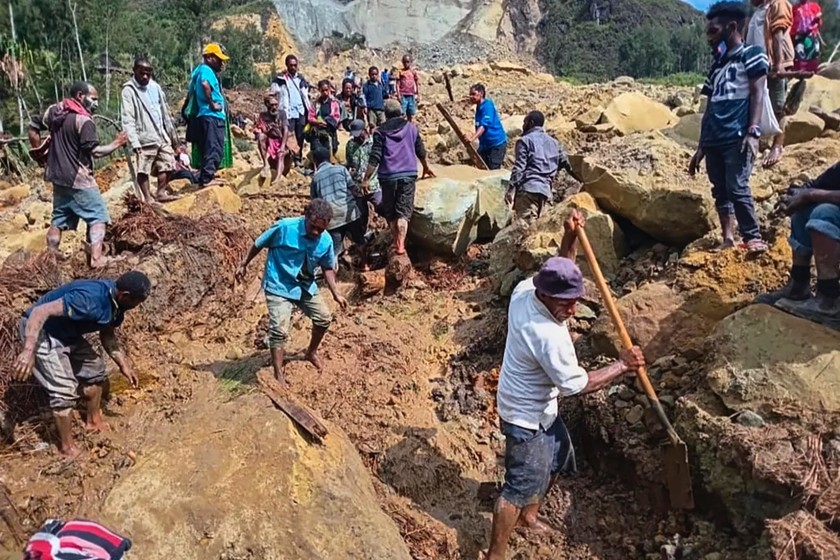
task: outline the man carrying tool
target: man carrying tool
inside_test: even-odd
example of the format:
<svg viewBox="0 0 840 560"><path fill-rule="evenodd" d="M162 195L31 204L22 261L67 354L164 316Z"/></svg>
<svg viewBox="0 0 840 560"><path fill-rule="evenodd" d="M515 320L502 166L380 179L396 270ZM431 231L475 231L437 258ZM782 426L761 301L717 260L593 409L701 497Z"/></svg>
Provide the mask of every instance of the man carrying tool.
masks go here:
<svg viewBox="0 0 840 560"><path fill-rule="evenodd" d="M423 171L422 178L435 177L426 160L426 151L418 129L414 123L401 116L402 110L398 100L388 100L385 104L386 122L376 129L367 167L361 186L362 192L369 192L369 180L377 173L382 195L381 211L389 224L392 233L395 255L404 255L408 224L413 214L415 192L417 177L417 160L421 163Z"/></svg>
<svg viewBox="0 0 840 560"><path fill-rule="evenodd" d="M484 84L476 83L469 90L469 101L476 106L475 115L475 133L469 138L470 142L479 141L478 153L488 168L492 170L500 169L504 162L507 146L507 136L493 100L486 97L486 90Z"/></svg>
<svg viewBox="0 0 840 560"><path fill-rule="evenodd" d="M149 61L144 58L139 58L134 61L133 77L124 84L121 96L121 114L122 128L127 134L129 143L137 157L137 181L146 203L171 201L177 198L166 193L170 174L176 170L175 149L178 143L177 134L169 112L169 108L164 92L157 82L152 79L153 70ZM157 178L157 192L153 198L150 192L150 177L153 173Z"/></svg>
<svg viewBox="0 0 840 560"><path fill-rule="evenodd" d="M505 199L508 204L513 206L513 213L516 218L529 222L539 217L546 201L553 197L552 183L559 170L563 169L579 182L584 182L574 171L564 150L556 139L546 133L543 127L545 118L542 112L532 111L524 117L522 137L517 141L515 149L515 159Z"/></svg>
<svg viewBox="0 0 840 560"><path fill-rule="evenodd" d="M80 388L87 402L86 427L91 430L105 429L101 411L103 385L107 379L106 368L100 356L83 336L88 333L99 332L102 346L118 366L122 374L135 389L139 383L128 358L117 339L115 329L123 323L124 313L145 302L151 290L151 282L145 274L131 270L115 280L76 280L45 294L24 314L20 324L20 333L25 346L14 364L14 378L21 381L25 380L34 368L36 379L47 392L59 437L61 454L73 459L81 453L75 444L72 434L72 411L78 401Z"/></svg>
<svg viewBox="0 0 840 560"><path fill-rule="evenodd" d="M309 202L303 217L281 219L257 238L236 271L236 280L243 282L249 263L264 249L269 249L261 285L266 296L269 318L268 342L275 378L284 385L288 386L283 374L284 346L288 339L292 312L296 306L312 320L313 326L309 346L304 357L320 371L322 364L317 351L332 321L332 315L320 295L315 280L315 269L320 266L329 289L336 303L343 308L347 308L347 300L339 293L335 279L336 260L332 240L327 230L333 215L331 205L320 198Z"/></svg>
<svg viewBox="0 0 840 560"><path fill-rule="evenodd" d="M90 83L76 82L70 87L70 97L48 108L43 119L43 125L50 132L47 155L45 179L53 184L53 207L51 225L47 233L47 248L53 251L58 251L63 231L77 229L80 219L88 225L89 261L91 267L98 268L107 264L107 258L103 256L103 243L110 216L93 174L93 159L108 156L127 143L127 135L123 132L118 133L116 139L106 146L100 146L95 123L91 117L98 107L98 92Z"/></svg>
<svg viewBox="0 0 840 560"><path fill-rule="evenodd" d="M557 396L567 397L597 391L621 376L644 365L645 359L639 347L621 351L619 360L608 366L588 373L579 366L566 320L574 316L576 303L585 293L582 273L575 264L577 229L583 226L584 218L577 210L564 223L565 231L557 257L550 258L534 277L520 283L513 292L508 312L508 331L497 395L497 404L502 432L505 436L505 482L494 509L492 535L486 560L504 560L510 535L517 524L534 529L546 529L537 516L541 502L560 474L576 473L575 455L569 434L558 414Z"/></svg>

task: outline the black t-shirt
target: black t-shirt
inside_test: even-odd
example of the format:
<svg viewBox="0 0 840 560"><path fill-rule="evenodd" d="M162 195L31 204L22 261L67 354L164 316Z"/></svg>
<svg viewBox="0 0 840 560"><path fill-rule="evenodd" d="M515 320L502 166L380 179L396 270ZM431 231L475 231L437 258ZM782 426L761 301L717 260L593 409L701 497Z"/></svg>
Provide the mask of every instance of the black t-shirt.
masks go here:
<svg viewBox="0 0 840 560"><path fill-rule="evenodd" d="M93 161L92 152L99 144L95 123L89 116L70 112L58 104L49 108L43 122L49 127L51 139L46 170L46 179L55 185L79 189L97 187L93 173Z"/></svg>

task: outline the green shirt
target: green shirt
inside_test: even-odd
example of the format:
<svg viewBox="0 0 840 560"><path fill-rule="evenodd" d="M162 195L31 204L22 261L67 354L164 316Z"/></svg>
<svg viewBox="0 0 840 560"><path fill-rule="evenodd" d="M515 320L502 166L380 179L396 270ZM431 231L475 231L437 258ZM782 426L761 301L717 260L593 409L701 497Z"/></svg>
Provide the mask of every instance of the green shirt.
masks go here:
<svg viewBox="0 0 840 560"><path fill-rule="evenodd" d="M367 169L371 150L373 143L373 137L369 136L361 145L352 139L346 143L346 164L351 173L353 179L358 187L362 182ZM379 190L378 176L374 173L369 182L368 192L373 193Z"/></svg>

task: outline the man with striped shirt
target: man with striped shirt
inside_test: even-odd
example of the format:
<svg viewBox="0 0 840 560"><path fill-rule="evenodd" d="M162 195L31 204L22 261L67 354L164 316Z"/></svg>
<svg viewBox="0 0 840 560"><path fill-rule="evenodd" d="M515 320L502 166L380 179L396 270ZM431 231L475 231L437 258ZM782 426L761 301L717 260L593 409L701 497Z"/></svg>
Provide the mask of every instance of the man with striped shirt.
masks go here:
<svg viewBox="0 0 840 560"><path fill-rule="evenodd" d="M733 247L735 243L735 225L737 221L744 247L750 252L762 252L768 248L761 237L749 181L762 133L760 126L769 65L767 56L761 47L744 45L740 31L746 19L745 5L737 2L719 2L711 7L707 15L706 36L712 48L715 59L703 88L703 94L708 95L708 105L702 121L699 146L690 163L689 173L694 176L704 158L723 232L723 248Z"/></svg>

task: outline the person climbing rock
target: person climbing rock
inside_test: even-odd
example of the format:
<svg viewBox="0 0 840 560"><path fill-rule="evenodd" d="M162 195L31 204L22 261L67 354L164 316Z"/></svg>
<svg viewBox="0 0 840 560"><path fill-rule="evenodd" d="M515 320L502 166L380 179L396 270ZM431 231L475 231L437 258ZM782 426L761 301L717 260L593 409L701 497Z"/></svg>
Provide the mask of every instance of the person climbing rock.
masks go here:
<svg viewBox="0 0 840 560"><path fill-rule="evenodd" d="M760 118L763 111L764 95L768 69L768 60L761 47L744 45L740 33L746 18L745 6L736 2L719 2L711 7L707 14L706 35L715 57L702 91L708 98L708 106L702 118L699 146L689 164L689 174L694 177L704 157L723 234L722 248L734 247L736 218L744 246L750 253L764 252L768 247L761 237L749 183L761 136Z"/></svg>
<svg viewBox="0 0 840 560"><path fill-rule="evenodd" d="M370 179L377 173L382 195L381 209L391 229L395 254L404 256L408 224L413 214L415 190L417 178L417 159L421 163L423 171L422 178L435 177L427 162L424 144L416 125L402 116L402 109L397 100L388 100L385 104L385 112L386 122L376 129L369 159L368 167L362 182L362 190L368 192Z"/></svg>
<svg viewBox="0 0 840 560"><path fill-rule="evenodd" d="M539 217L546 202L553 198L552 183L559 170L563 169L582 184L582 179L575 173L569 162L568 157L558 141L544 131L545 116L540 111L532 111L525 116L523 123L523 135L516 143L515 152L515 160L505 198L507 204L512 205L515 218L529 222Z"/></svg>
<svg viewBox="0 0 840 560"><path fill-rule="evenodd" d="M539 530L549 529L536 517L542 501L559 476L576 473L575 453L566 426L558 415L558 395L565 398L599 390L621 376L645 364L645 359L639 347L621 351L618 362L588 373L579 366L566 320L574 316L576 303L585 293L582 273L574 262L576 254L576 229L583 225L584 217L574 210L564 223L564 234L558 256L550 258L533 278L521 282L513 291L508 312L508 329L497 394L497 405L501 429L505 437L505 477L503 486L494 508L491 541L486 560L504 560L510 535L516 525Z"/></svg>
<svg viewBox="0 0 840 560"><path fill-rule="evenodd" d="M76 230L80 219L87 224L87 238L89 245L89 263L92 268L104 267L109 259L103 255L103 244L107 225L110 221L110 216L95 179L93 171L93 159L108 156L127 143L129 137L123 132L118 133L114 141L107 145L100 147L95 123L92 117L98 107L98 92L90 83L76 82L70 87L70 97L48 108L43 119L44 126L49 130L50 136L46 165L45 180L53 184L53 205L51 223L47 233L47 247L52 251L58 251L63 231Z"/></svg>
<svg viewBox="0 0 840 560"><path fill-rule="evenodd" d="M792 251L792 264L788 283L779 290L758 296L756 303L773 304L793 314L818 322L840 322L840 281L837 276L840 263L840 163L836 163L815 179L800 185L793 185L781 202L783 212L792 218L789 241ZM811 297L811 260L815 261L817 276L815 297Z"/></svg>
<svg viewBox="0 0 840 560"><path fill-rule="evenodd" d="M121 96L121 121L123 129L128 136L128 141L136 156L137 180L146 203L171 201L177 198L167 193L167 185L171 174L176 171L175 150L178 144L178 138L169 110L169 106L162 88L152 77L154 71L151 64L146 58L137 58L134 63L132 78L123 85ZM157 179L157 190L154 198L150 191L150 178L153 174Z"/></svg>
<svg viewBox="0 0 840 560"><path fill-rule="evenodd" d="M349 237L354 244L360 248L364 246L367 223L366 216L361 209L362 204L367 207L366 199L357 195L354 181L349 171L342 165L330 163L330 154L327 148L320 146L313 151L313 159L316 169L311 182L310 193L311 199L322 199L329 203L332 209L332 219L327 229L333 241L333 248L336 258L340 258L344 251L344 237Z"/></svg>
<svg viewBox="0 0 840 560"><path fill-rule="evenodd" d="M486 89L483 84L477 83L470 88L469 95L470 102L476 106L475 115L475 132L469 139L470 143L479 140L478 153L488 168L492 170L500 169L504 163L507 147L507 136L493 101L486 96Z"/></svg>
<svg viewBox="0 0 840 560"><path fill-rule="evenodd" d="M99 332L102 347L118 366L122 374L134 388L138 388L138 379L127 355L117 339L116 330L123 322L125 313L143 303L149 296L152 286L148 277L139 271L129 271L115 280L76 280L47 293L25 312L20 322L20 333L24 346L14 365L14 378L21 381L26 379L33 369L38 382L46 390L59 436L61 453L70 458L75 458L81 453L72 436L72 411L78 401L80 388L87 403L86 426L89 430L101 430L106 427L101 413L101 401L103 386L107 379L106 367L100 356L85 338L85 334Z"/></svg>
<svg viewBox="0 0 840 560"><path fill-rule="evenodd" d="M788 83L783 74L791 70L794 63L794 49L790 33L793 22L792 4L787 0L750 0L755 10L747 25L746 45L763 49L769 60L770 67L766 82L773 111L783 131L775 136L769 153L763 163L764 167L772 167L780 161L784 147L784 110Z"/></svg>
<svg viewBox="0 0 840 560"><path fill-rule="evenodd" d="M257 238L239 266L235 274L237 280L243 282L249 263L265 248L268 252L261 286L265 293L269 317L268 341L275 378L281 383L288 386L283 373L284 347L289 338L289 330L293 308L298 307L311 319L313 326L309 346L304 357L318 369L323 367L317 351L332 321L332 315L320 295L315 279L315 269L320 266L329 289L336 303L342 308L347 308L347 301L338 291L335 278L336 261L332 239L327 230L333 215L331 205L322 199L314 199L307 205L304 216L281 219Z"/></svg>
<svg viewBox="0 0 840 560"><path fill-rule="evenodd" d="M264 96L264 104L266 109L257 116L254 130L263 166L260 175L261 182L270 178L271 182L276 185L289 170L291 162L291 158L286 148L287 139L289 135L289 125L285 110L281 108L275 93L269 93Z"/></svg>

